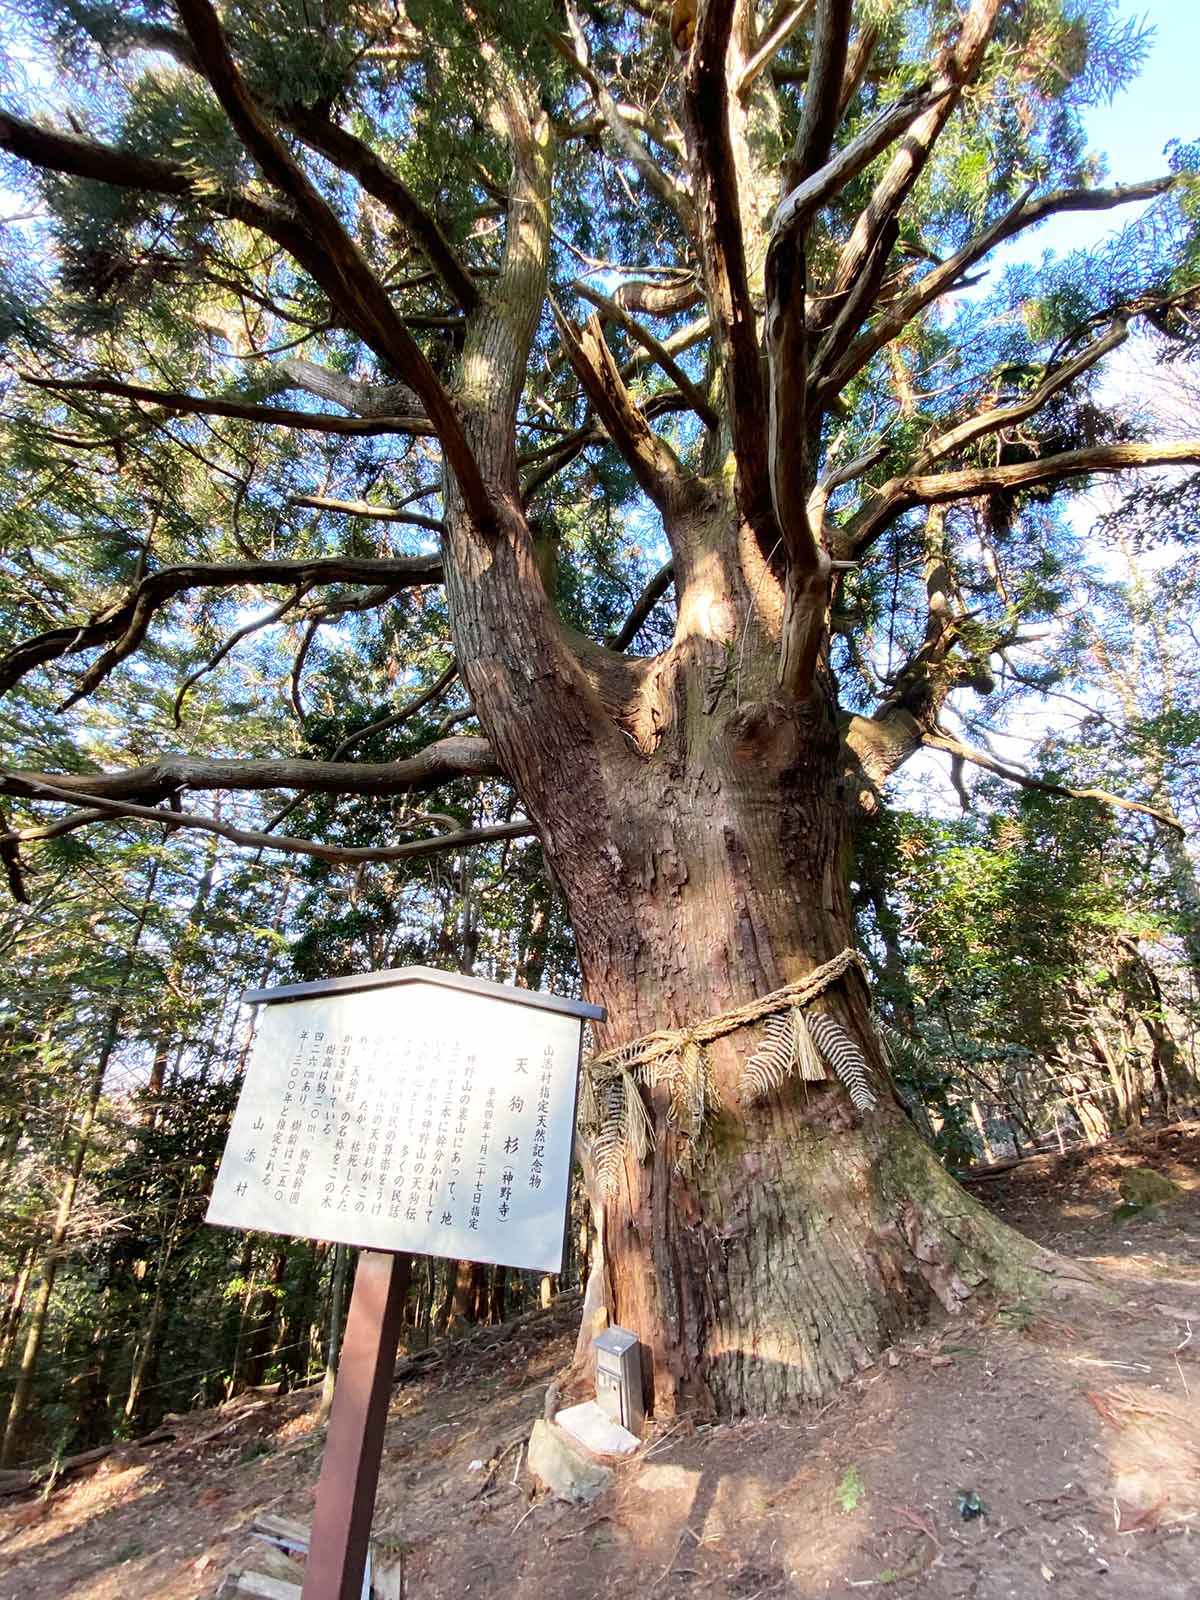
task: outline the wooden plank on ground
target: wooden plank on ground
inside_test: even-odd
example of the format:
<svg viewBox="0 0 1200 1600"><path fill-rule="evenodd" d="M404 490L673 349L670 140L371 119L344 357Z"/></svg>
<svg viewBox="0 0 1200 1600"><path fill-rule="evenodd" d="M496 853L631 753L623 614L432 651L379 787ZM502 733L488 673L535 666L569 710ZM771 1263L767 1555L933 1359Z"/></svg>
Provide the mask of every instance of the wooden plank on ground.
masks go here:
<svg viewBox="0 0 1200 1600"><path fill-rule="evenodd" d="M300 1600L301 1585L270 1577L261 1573L245 1571L227 1575L218 1592L218 1600L233 1600L237 1597L248 1597L252 1600Z"/></svg>
<svg viewBox="0 0 1200 1600"><path fill-rule="evenodd" d="M403 1586L404 1560L402 1556L381 1560L377 1563L373 1577L372 1594L373 1600L403 1600Z"/></svg>

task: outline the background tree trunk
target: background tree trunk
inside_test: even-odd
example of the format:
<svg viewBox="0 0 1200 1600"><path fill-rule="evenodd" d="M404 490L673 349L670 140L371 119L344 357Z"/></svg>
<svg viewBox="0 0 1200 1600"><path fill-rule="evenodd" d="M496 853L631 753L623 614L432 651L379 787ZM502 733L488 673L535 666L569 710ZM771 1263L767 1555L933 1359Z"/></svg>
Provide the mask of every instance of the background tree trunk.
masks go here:
<svg viewBox="0 0 1200 1600"><path fill-rule="evenodd" d="M20 1434L32 1392L53 1291L93 1131L108 1068L119 1039L126 992L133 974L135 959L151 907L158 876L158 861L152 861L146 876L141 903L128 943L115 1000L107 1016L102 1042L87 1082L82 1113L74 1137L70 1163L62 1184L55 1217L46 1246L38 1289L31 1309L28 1329L0 1448L0 1466L10 1465L19 1446Z"/></svg>
<svg viewBox="0 0 1200 1600"><path fill-rule="evenodd" d="M332 1408L338 1366L342 1326L342 1315L348 1266L349 1248L339 1243L335 1248L331 1279L326 1339L326 1360L319 1412L319 1420L326 1421Z"/></svg>

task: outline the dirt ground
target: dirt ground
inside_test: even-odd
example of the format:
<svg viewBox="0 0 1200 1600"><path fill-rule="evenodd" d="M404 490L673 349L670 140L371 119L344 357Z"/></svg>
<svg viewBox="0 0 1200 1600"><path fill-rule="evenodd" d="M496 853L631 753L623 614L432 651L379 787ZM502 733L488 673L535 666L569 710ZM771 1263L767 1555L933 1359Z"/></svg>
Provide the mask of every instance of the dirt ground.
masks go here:
<svg viewBox="0 0 1200 1600"><path fill-rule="evenodd" d="M405 1557L409 1600L579 1600L625 1592L659 1600L845 1596L871 1588L933 1600L1003 1600L1045 1593L1080 1600L1190 1600L1200 1592L1200 1121L1144 1133L1098 1151L1039 1157L972 1187L997 1212L1040 1242L1081 1261L1107 1285L1109 1298L1077 1294L1055 1304L1013 1304L914 1334L818 1412L711 1427L688 1417L648 1430L645 1446L590 1508L571 1508L539 1496L524 1467L524 1440L573 1344L575 1308L566 1304L534 1325L487 1332L394 1392L375 1526ZM172 1421L174 1438L144 1452L125 1451L48 1500L5 1501L0 1512L0 1600L196 1600L213 1594L253 1515L265 1510L308 1521L323 1439L312 1393L242 1403ZM1185 1191L1160 1211L1114 1221L1123 1171L1153 1166ZM963 1520L961 1496L976 1495L984 1514Z"/></svg>

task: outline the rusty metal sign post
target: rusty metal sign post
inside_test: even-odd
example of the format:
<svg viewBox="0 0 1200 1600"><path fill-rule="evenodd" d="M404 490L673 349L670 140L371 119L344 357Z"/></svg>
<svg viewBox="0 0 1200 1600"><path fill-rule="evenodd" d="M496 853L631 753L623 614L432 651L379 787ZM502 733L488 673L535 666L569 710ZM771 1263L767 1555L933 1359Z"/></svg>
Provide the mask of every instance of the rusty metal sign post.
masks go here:
<svg viewBox="0 0 1200 1600"><path fill-rule="evenodd" d="M357 1266L317 1492L302 1600L361 1600L383 1442L403 1311L411 1276L411 1256L363 1250Z"/></svg>
<svg viewBox="0 0 1200 1600"><path fill-rule="evenodd" d="M209 1223L356 1245L360 1248L315 1506L301 1600L371 1600L364 1576L395 1363L414 1253L555 1272L562 1269L568 1217L571 1161L583 1022L605 1014L595 1005L424 968L410 968L246 993L244 1002L262 1005L256 1037L208 1211Z"/></svg>

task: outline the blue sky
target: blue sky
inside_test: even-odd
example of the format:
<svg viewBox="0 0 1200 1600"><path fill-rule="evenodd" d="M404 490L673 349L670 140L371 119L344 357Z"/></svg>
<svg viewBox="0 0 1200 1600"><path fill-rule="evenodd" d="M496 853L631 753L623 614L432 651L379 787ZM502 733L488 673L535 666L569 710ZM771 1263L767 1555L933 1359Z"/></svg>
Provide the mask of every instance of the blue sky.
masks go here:
<svg viewBox="0 0 1200 1600"><path fill-rule="evenodd" d="M1200 45L1200 13L1194 0L1159 0L1142 11L1127 9L1123 14L1143 16L1155 29L1147 64L1129 91L1107 106L1095 107L1087 119L1093 145L1107 153L1113 180L1120 182L1148 176L1160 169L1164 147L1172 138L1200 136L1200 114L1196 113L1196 78Z"/></svg>
<svg viewBox="0 0 1200 1600"><path fill-rule="evenodd" d="M1200 4L1195 0L1158 0L1147 8L1122 6L1121 16L1143 17L1154 30L1146 64L1130 88L1108 105L1095 106L1086 117L1090 148L1105 155L1107 163L1107 183L1125 183L1153 177L1168 170L1164 149L1170 141L1200 139L1200 98L1197 94L1197 78L1200 73ZM1000 256L1006 261L1040 258L1047 249L1060 253L1091 245L1134 219L1140 208L1129 207L1110 214L1074 214L1052 219Z"/></svg>
<svg viewBox="0 0 1200 1600"><path fill-rule="evenodd" d="M1148 7L1121 6L1121 16L1143 17L1155 29L1144 67L1129 89L1110 104L1093 107L1086 118L1090 149L1105 156L1107 185L1155 177L1169 169L1164 147L1172 140L1189 142L1200 137L1200 95L1196 94L1200 65L1200 0L1158 0ZM975 293L986 294L1005 264L1040 260L1045 252L1060 254L1091 246L1132 222L1144 207L1129 206L1113 212L1065 214L1022 236L990 258L988 276ZM957 815L959 806L946 774L945 758L924 752L905 768L896 798L943 816ZM1030 745L1051 731L1070 727L1076 719L1054 701L1026 705L1007 736L995 740L996 753L1019 764L1028 759ZM1102 490L1076 497L1067 514L1084 535L1098 511L1108 507ZM1113 389L1147 379L1129 346L1109 364ZM946 719L953 729L957 724L951 705ZM1128 576L1123 567L1110 575L1122 579Z"/></svg>

